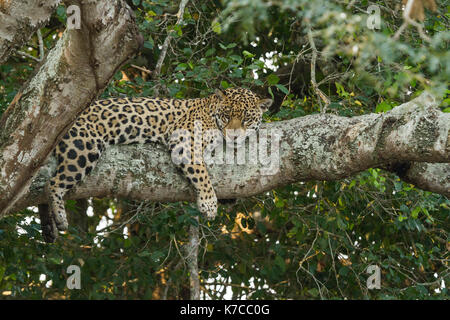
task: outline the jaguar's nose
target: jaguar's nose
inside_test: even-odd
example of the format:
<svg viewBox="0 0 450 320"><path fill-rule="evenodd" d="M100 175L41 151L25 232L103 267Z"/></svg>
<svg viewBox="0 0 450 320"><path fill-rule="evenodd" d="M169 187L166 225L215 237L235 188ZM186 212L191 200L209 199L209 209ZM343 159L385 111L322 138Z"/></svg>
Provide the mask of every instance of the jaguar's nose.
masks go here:
<svg viewBox="0 0 450 320"><path fill-rule="evenodd" d="M238 118L232 118L225 127L226 138L231 140L233 141L239 138L240 137L245 135L245 131L243 127L242 128L242 123L240 119Z"/></svg>
<svg viewBox="0 0 450 320"><path fill-rule="evenodd" d="M225 127L226 130L230 129L233 130L240 129L242 128L242 124L240 119L238 118L232 118L227 124Z"/></svg>

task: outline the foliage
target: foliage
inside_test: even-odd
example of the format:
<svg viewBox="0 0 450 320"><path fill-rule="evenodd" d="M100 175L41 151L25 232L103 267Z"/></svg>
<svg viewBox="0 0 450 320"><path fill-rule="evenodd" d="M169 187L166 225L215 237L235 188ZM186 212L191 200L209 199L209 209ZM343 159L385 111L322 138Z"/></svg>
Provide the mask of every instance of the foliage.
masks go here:
<svg viewBox="0 0 450 320"><path fill-rule="evenodd" d="M277 121L319 112L321 103L308 81L298 86L298 75L280 72L304 64L304 76L309 77L312 55L306 32L310 27L319 53L316 74L320 89L332 100L326 111L345 116L388 111L424 89L431 88L444 97L441 109L448 111L448 81L450 71L448 17L448 1L440 1L436 12L427 11L424 27L430 41L425 40L412 25L405 29L398 40L392 39L402 23L399 1L326 1L288 0L271 2L259 0L190 1L185 11L183 25L176 25L178 1L158 0L128 0L134 10L145 41L141 54L117 72L102 96L150 96L156 94L181 98L205 96L218 87L248 86L267 96L281 96L280 106L265 121ZM237 204L220 206L218 219L210 223L200 219L201 249L198 257L204 298L300 299L449 299L450 201L443 196L420 190L389 173L373 168L353 177L334 182L313 182L293 184L250 199L238 199ZM184 248L188 238L188 226L196 223L197 210L188 203L165 204L130 201L126 199L91 199L93 215L88 217L80 208L78 213L87 223L87 229L76 224L53 245L43 244L36 213L28 210L0 220L0 298L138 299L189 298L189 285ZM14 55L0 69L0 114L4 111L20 87L31 75L37 62ZM46 28L42 29L46 52L54 45L64 27L65 9L60 7ZM160 55L161 46L170 30L175 30L160 76L156 79L135 65L153 70ZM71 263L82 267L82 290L70 290L66 288L67 268ZM367 28L367 6L374 3L381 8L381 27L378 31ZM368 265L378 265L381 269L381 289L368 290L366 285ZM36 38L21 50L37 56ZM72 211L77 211L77 202L67 202ZM106 230L96 230L101 221Z"/></svg>

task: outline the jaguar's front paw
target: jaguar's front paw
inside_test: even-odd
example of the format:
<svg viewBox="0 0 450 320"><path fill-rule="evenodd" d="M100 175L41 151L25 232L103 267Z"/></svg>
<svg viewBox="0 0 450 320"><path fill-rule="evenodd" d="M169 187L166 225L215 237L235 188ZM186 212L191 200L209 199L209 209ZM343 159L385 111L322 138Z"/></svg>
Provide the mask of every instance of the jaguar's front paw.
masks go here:
<svg viewBox="0 0 450 320"><path fill-rule="evenodd" d="M197 206L199 210L208 220L212 220L216 217L217 211L217 199L215 195L210 198L211 199L206 199L199 196L197 199Z"/></svg>

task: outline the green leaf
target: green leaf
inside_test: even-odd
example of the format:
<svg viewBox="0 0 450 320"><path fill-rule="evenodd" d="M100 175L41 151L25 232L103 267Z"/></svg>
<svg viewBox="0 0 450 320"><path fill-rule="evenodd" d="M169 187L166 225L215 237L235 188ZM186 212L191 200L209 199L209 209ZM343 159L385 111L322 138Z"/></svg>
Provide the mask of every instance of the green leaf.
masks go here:
<svg viewBox="0 0 450 320"><path fill-rule="evenodd" d="M411 212L411 216L413 219L417 219L418 217L418 215L421 210L421 208L419 207L415 207Z"/></svg>
<svg viewBox="0 0 450 320"><path fill-rule="evenodd" d="M274 95L272 91L271 87L268 87L268 91L269 93L272 98L273 99L274 99Z"/></svg>
<svg viewBox="0 0 450 320"><path fill-rule="evenodd" d="M139 252L137 255L142 258L145 257L151 256L153 254L150 251L146 250Z"/></svg>
<svg viewBox="0 0 450 320"><path fill-rule="evenodd" d="M255 55L246 50L245 50L241 53L243 53L244 57L249 58L253 58Z"/></svg>
<svg viewBox="0 0 450 320"><path fill-rule="evenodd" d="M66 17L66 8L63 6L58 6L57 10L56 11L56 12L58 16L58 17L63 18L65 19Z"/></svg>
<svg viewBox="0 0 450 320"><path fill-rule="evenodd" d="M227 45L225 45L221 43L219 43L219 46L224 50L230 49L235 47L238 44L234 43L231 43Z"/></svg>
<svg viewBox="0 0 450 320"><path fill-rule="evenodd" d="M209 49L205 52L205 56L207 57L211 56L215 53L216 49L215 48L211 48Z"/></svg>
<svg viewBox="0 0 450 320"><path fill-rule="evenodd" d="M190 217L186 219L189 224L194 226L197 227L198 227L199 224L197 220Z"/></svg>
<svg viewBox="0 0 450 320"><path fill-rule="evenodd" d="M404 204L401 204L400 206L400 210L404 213L409 213L410 211L409 207Z"/></svg>
<svg viewBox="0 0 450 320"><path fill-rule="evenodd" d="M277 199L275 202L275 206L278 208L283 208L285 205L285 201L282 199Z"/></svg>
<svg viewBox="0 0 450 320"><path fill-rule="evenodd" d="M265 234L267 233L267 229L264 223L260 222L257 223L257 228L261 234Z"/></svg>
<svg viewBox="0 0 450 320"><path fill-rule="evenodd" d="M384 101L383 101L377 105L375 111L378 113L386 112L390 110L394 107L394 104L386 100Z"/></svg>
<svg viewBox="0 0 450 320"><path fill-rule="evenodd" d="M308 290L308 294L309 294L313 297L318 297L319 295L319 290L317 288L313 288Z"/></svg>
<svg viewBox="0 0 450 320"><path fill-rule="evenodd" d="M282 274L283 273L286 271L286 265L284 260L281 256L277 255L279 256L276 256L275 261L275 266L276 264L279 268Z"/></svg>
<svg viewBox="0 0 450 320"><path fill-rule="evenodd" d="M179 63L175 69L175 71L183 71L187 69L188 65L189 64L184 63L180 63L180 65Z"/></svg>
<svg viewBox="0 0 450 320"><path fill-rule="evenodd" d="M144 48L151 49L153 49L154 45L153 41L145 41L144 44Z"/></svg>
<svg viewBox="0 0 450 320"><path fill-rule="evenodd" d="M221 87L225 89L229 88L230 86L228 82L224 80L223 79L220 83Z"/></svg>
<svg viewBox="0 0 450 320"><path fill-rule="evenodd" d="M339 229L344 230L348 229L347 228L347 223L342 218L338 217L337 220L337 224Z"/></svg>
<svg viewBox="0 0 450 320"><path fill-rule="evenodd" d="M280 84L276 84L276 87L281 90L284 94L288 95L289 93L289 91L284 85Z"/></svg>
<svg viewBox="0 0 450 320"><path fill-rule="evenodd" d="M220 23L216 20L214 20L211 27L212 27L213 32L218 33L216 34L220 34L222 30L221 27Z"/></svg>
<svg viewBox="0 0 450 320"><path fill-rule="evenodd" d="M276 74L273 73L268 76L267 77L266 79L268 83L268 85L274 85L278 83L280 79L279 78Z"/></svg>

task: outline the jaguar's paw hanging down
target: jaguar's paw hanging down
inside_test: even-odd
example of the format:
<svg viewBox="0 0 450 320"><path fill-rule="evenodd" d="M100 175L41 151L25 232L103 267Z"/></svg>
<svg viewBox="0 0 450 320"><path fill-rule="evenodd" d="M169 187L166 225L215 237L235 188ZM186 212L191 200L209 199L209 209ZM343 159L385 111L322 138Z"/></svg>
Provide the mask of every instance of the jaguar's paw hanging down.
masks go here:
<svg viewBox="0 0 450 320"><path fill-rule="evenodd" d="M200 212L204 215L206 219L211 220L215 219L217 212L217 198L215 194L214 194L208 199L201 199L199 196L197 199L197 206Z"/></svg>
<svg viewBox="0 0 450 320"><path fill-rule="evenodd" d="M229 88L223 92L219 90L214 94L204 98L192 99L132 98L113 98L96 101L81 114L54 150L58 163L56 172L47 185L48 207L41 213L41 222L44 239L48 242L54 242L59 231L67 230L68 226L63 196L93 170L106 145L155 142L165 144L172 153L182 160L176 163L196 192L198 209L208 219L214 219L217 211L217 198L203 159L203 151L211 146L212 141L216 141L231 131L245 133L246 129L255 130L259 128L263 114L273 102L269 99L262 99L246 88ZM200 128L202 133L200 141L193 138Z"/></svg>
<svg viewBox="0 0 450 320"><path fill-rule="evenodd" d="M57 230L61 231L65 231L68 227L68 223L63 199L62 198L62 192L58 189L50 185L46 186L49 202L49 215L57 229Z"/></svg>

